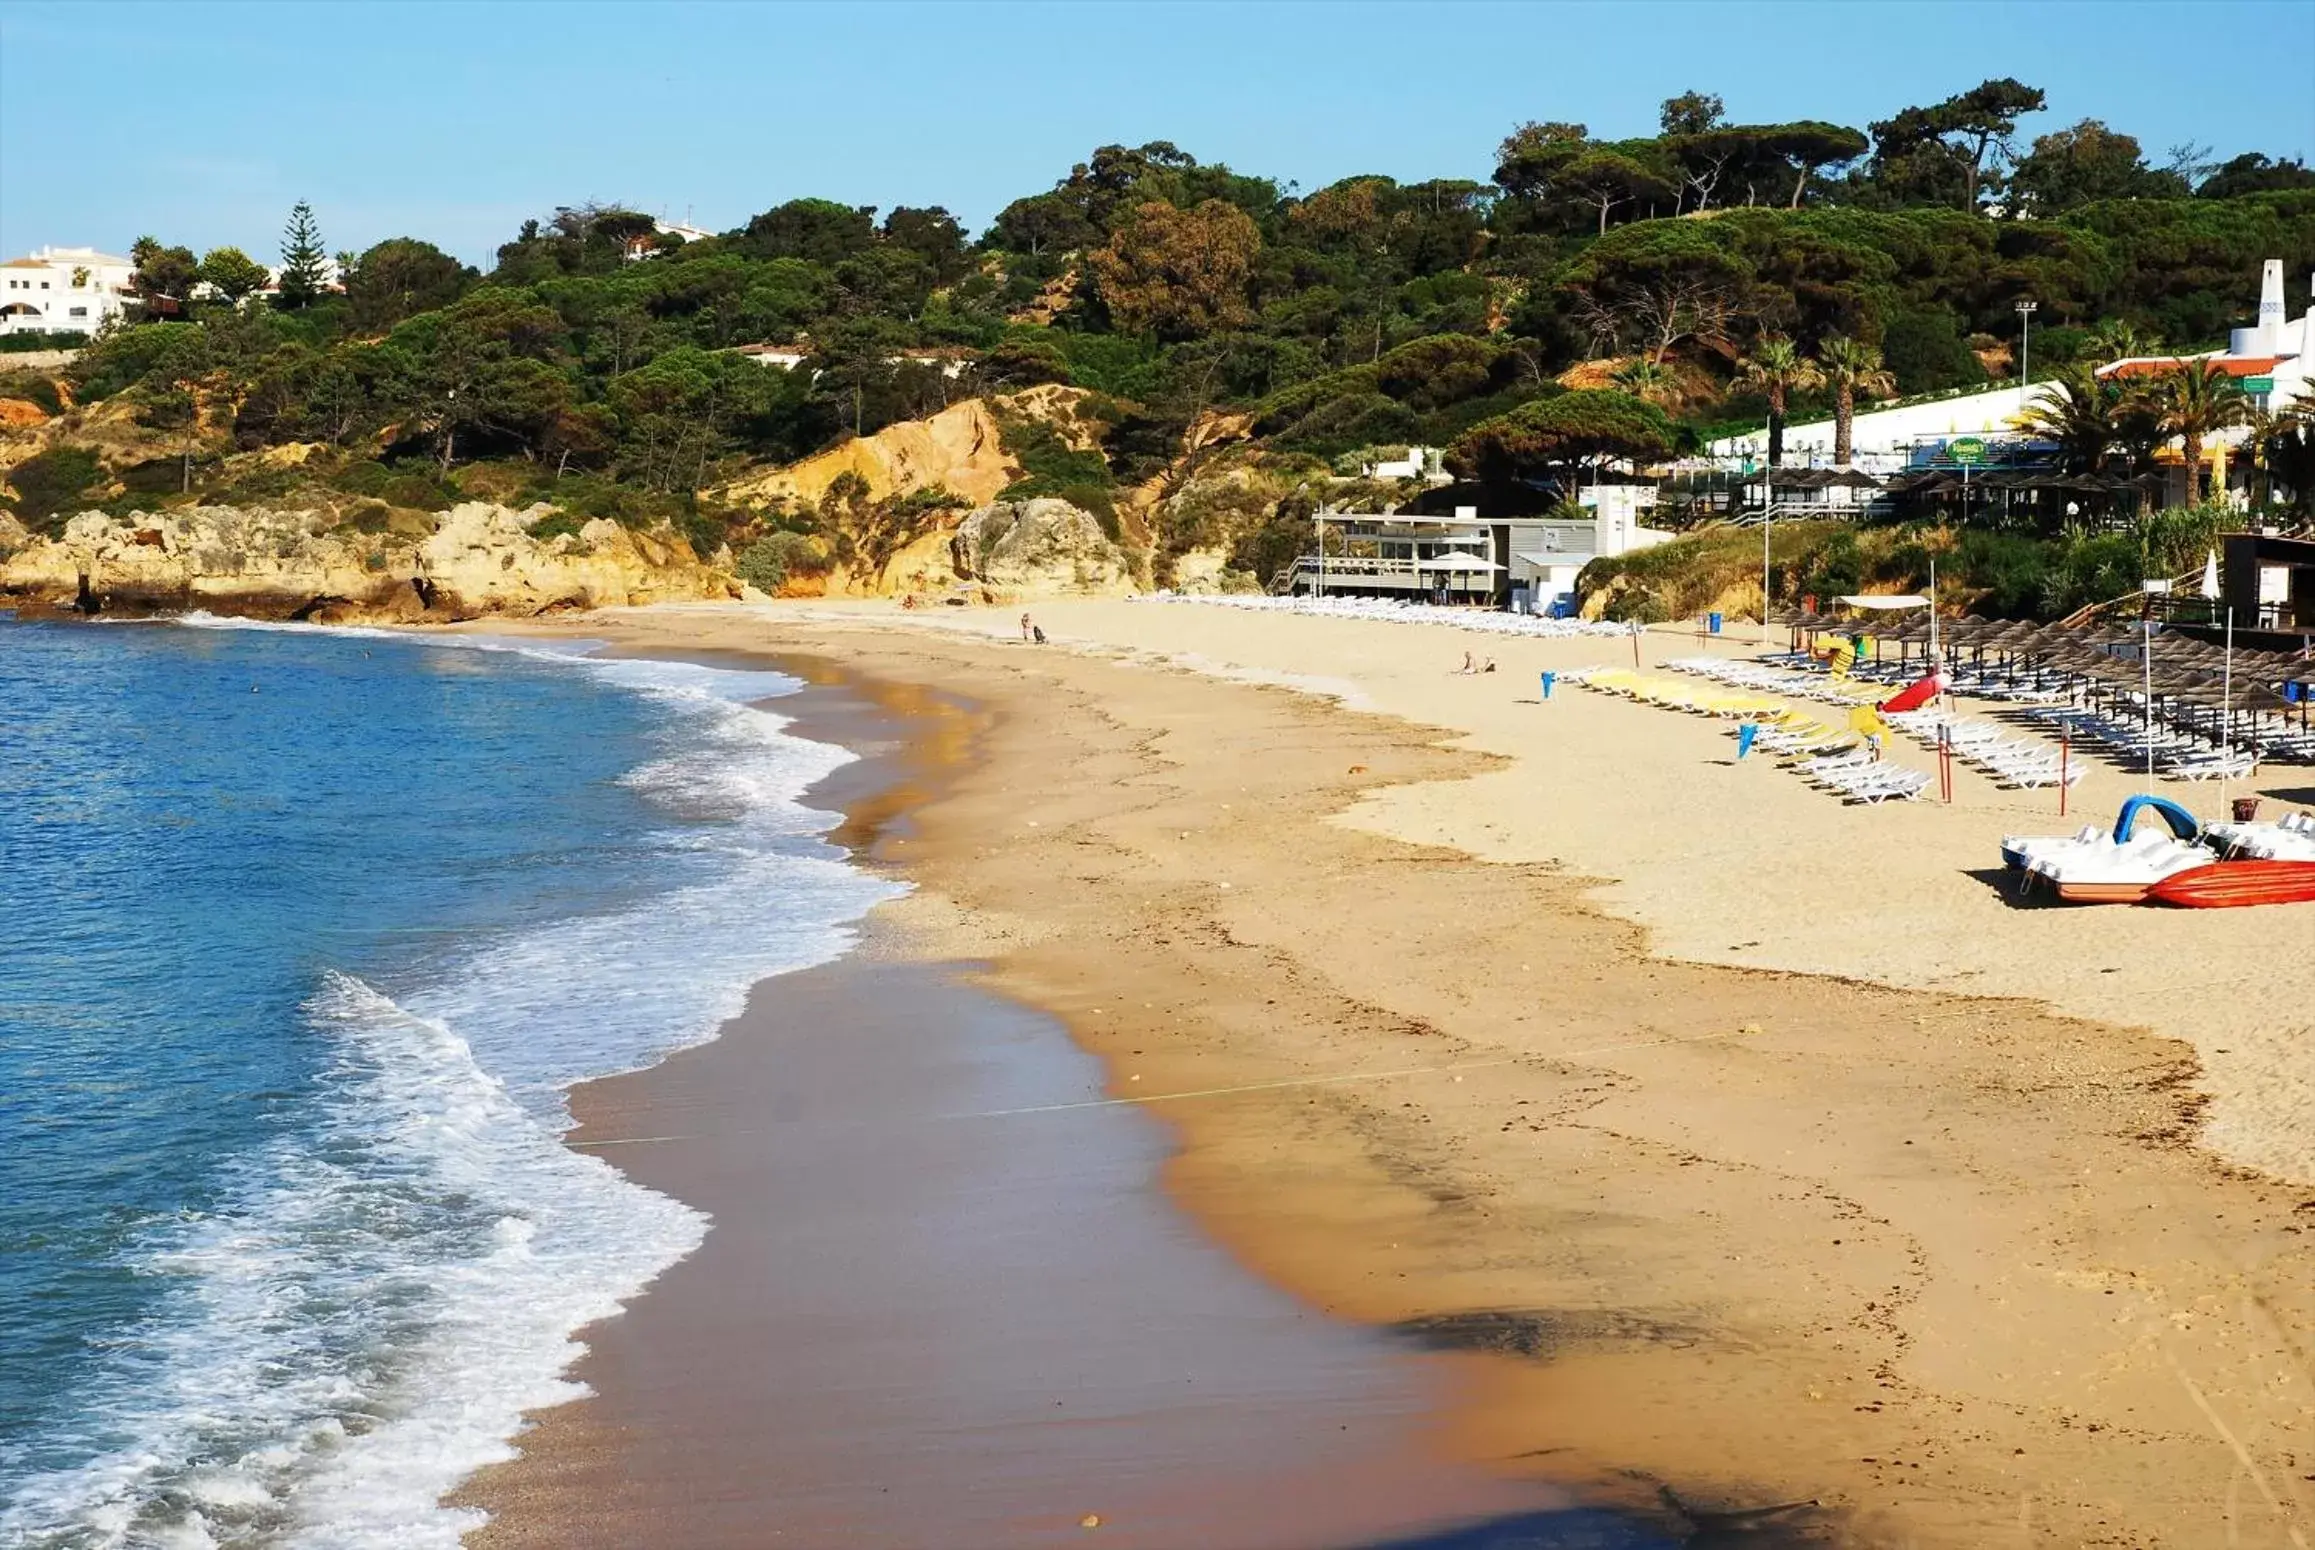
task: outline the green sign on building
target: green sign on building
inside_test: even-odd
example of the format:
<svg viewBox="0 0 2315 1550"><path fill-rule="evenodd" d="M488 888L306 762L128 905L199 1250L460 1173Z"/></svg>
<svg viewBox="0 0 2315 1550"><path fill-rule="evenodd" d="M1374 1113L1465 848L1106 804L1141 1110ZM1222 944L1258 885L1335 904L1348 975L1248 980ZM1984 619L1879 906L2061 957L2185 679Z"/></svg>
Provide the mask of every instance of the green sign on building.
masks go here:
<svg viewBox="0 0 2315 1550"><path fill-rule="evenodd" d="M2243 379L2241 385L2244 392L2250 394L2271 394L2274 389L2274 380L2272 376L2256 376Z"/></svg>
<svg viewBox="0 0 2315 1550"><path fill-rule="evenodd" d="M1980 465L1985 461L1986 444L1980 437L1962 437L1949 442L1947 451L1953 462L1965 468Z"/></svg>

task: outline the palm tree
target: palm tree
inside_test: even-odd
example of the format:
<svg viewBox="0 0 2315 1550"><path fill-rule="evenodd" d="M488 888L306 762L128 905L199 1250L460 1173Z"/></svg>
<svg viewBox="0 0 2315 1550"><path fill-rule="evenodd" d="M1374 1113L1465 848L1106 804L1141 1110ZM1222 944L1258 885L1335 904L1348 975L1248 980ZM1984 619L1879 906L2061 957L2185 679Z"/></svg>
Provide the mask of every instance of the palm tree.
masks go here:
<svg viewBox="0 0 2315 1550"><path fill-rule="evenodd" d="M2275 507L2278 487L2290 490L2302 515L2315 507L2315 411L2295 404L2276 411L2257 413L2252 423L2252 440L2259 471L2261 505Z"/></svg>
<svg viewBox="0 0 2315 1550"><path fill-rule="evenodd" d="M2025 430L2060 444L2069 473L2096 474L2102 469L2111 448L2124 437L2118 419L2125 406L2125 396L2117 382L2099 376L2089 361L2079 361L2058 373L2054 382L2033 397L2022 420Z"/></svg>
<svg viewBox="0 0 2315 1550"><path fill-rule="evenodd" d="M1885 368L1880 350L1851 337L1838 335L1822 340L1816 354L1822 376L1836 391L1834 463L1846 468L1852 461L1852 432L1856 400L1861 393L1869 398L1887 396L1895 391L1895 377Z"/></svg>
<svg viewBox="0 0 2315 1550"><path fill-rule="evenodd" d="M2187 505L2198 505L2203 497L2203 450L2207 436L2244 424L2250 413L2249 401L2237 382L2210 360L2180 361L2151 386L2147 394L2148 404L2158 413L2165 434L2180 438L2186 469Z"/></svg>
<svg viewBox="0 0 2315 1550"><path fill-rule="evenodd" d="M2085 336L2081 348L2084 357L2106 362L2136 357L2141 358L2158 354L2163 349L2159 339L2152 335L2140 332L2135 325L2120 319L2108 319L2092 327Z"/></svg>
<svg viewBox="0 0 2315 1550"><path fill-rule="evenodd" d="M1669 368L1645 355L1641 355L1615 368L1610 374L1610 380L1621 390L1646 402L1660 404L1672 395L1673 377Z"/></svg>
<svg viewBox="0 0 2315 1550"><path fill-rule="evenodd" d="M1819 387L1824 379L1815 363L1800 351L1786 335L1772 333L1764 335L1740 366L1739 379L1765 396L1769 409L1768 438L1768 465L1773 468L1780 465L1787 408L1791 394Z"/></svg>

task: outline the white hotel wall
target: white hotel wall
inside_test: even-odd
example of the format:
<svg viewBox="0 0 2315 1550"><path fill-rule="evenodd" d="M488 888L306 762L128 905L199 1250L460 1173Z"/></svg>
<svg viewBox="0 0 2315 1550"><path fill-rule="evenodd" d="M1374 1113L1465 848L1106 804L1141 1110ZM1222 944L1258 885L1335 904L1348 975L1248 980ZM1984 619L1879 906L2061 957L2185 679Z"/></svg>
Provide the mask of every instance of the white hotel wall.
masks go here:
<svg viewBox="0 0 2315 1550"><path fill-rule="evenodd" d="M2015 433L2014 423L2033 396L2049 384L2046 380L1892 409L1860 411L1854 418L1853 441L1856 463L1866 469L1902 467L1911 448L1923 441L1961 436L2007 436ZM1784 438L1784 460L1788 465L1831 464L1834 439L1834 421L1826 419L1787 425ZM1713 455L1766 458L1766 428L1710 444Z"/></svg>

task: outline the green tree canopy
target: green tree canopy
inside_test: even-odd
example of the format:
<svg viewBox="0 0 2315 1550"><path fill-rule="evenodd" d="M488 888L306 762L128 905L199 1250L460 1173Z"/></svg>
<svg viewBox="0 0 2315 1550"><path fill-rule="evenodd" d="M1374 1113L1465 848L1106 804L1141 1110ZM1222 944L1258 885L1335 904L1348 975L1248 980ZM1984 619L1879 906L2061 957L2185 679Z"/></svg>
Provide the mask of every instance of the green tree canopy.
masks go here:
<svg viewBox="0 0 2315 1550"><path fill-rule="evenodd" d="M297 311L311 306L322 294L327 281L328 256L312 206L301 199L292 208L283 233L278 293L282 307Z"/></svg>
<svg viewBox="0 0 2315 1550"><path fill-rule="evenodd" d="M1582 464L1604 458L1649 461L1669 456L1676 442L1673 427L1661 409L1630 394L1606 389L1583 389L1532 402L1470 428L1447 449L1446 464L1456 474L1496 486L1566 474Z"/></svg>
<svg viewBox="0 0 2315 1550"><path fill-rule="evenodd" d="M2303 160L2292 158L2273 159L2256 151L2241 153L2223 164L2196 186L2196 197L2207 199L2228 199L2255 193L2295 190L2315 190L2315 169L2310 169Z"/></svg>
<svg viewBox="0 0 2315 1550"><path fill-rule="evenodd" d="M200 280L211 286L229 303L236 304L264 288L270 277L268 271L237 248L228 246L213 249L203 257L198 272Z"/></svg>
<svg viewBox="0 0 2315 1550"><path fill-rule="evenodd" d="M1249 315L1245 291L1261 238L1253 221L1242 211L1219 200L1206 200L1188 211L1155 201L1143 204L1118 227L1109 244L1088 256L1102 302L1118 327L1129 332L1151 332L1162 338L1182 339L1242 323Z"/></svg>
<svg viewBox="0 0 2315 1550"><path fill-rule="evenodd" d="M731 240L734 249L748 256L763 259L796 258L828 266L870 250L877 241L874 207L853 207L823 199L807 198L790 201L753 217Z"/></svg>
<svg viewBox="0 0 2315 1550"><path fill-rule="evenodd" d="M411 237L388 238L364 251L344 273L344 284L354 328L369 331L386 329L410 317L452 305L479 281L477 273L431 244Z"/></svg>
<svg viewBox="0 0 2315 1550"><path fill-rule="evenodd" d="M2114 131L2098 120L2086 119L2077 124L2036 138L2030 153L2018 160L2010 182L2016 208L2043 216L2097 200L2181 197L2187 192L2184 180L2174 173L2153 171L2145 163L2137 139Z"/></svg>
<svg viewBox="0 0 2315 1550"><path fill-rule="evenodd" d="M173 310L187 300L200 277L200 265L191 248L182 246L166 246L149 236L138 238L131 248L131 258L135 266L129 283L131 290L145 301L147 314Z"/></svg>

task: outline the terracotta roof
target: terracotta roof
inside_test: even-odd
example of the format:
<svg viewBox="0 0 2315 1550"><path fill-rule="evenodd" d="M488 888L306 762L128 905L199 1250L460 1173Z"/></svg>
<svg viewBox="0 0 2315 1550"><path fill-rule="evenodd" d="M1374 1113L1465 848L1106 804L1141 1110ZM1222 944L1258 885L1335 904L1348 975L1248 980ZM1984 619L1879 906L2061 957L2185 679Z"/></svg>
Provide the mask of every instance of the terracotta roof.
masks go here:
<svg viewBox="0 0 2315 1550"><path fill-rule="evenodd" d="M2245 357L2213 355L2209 356L2128 358L2097 368L2099 377L2134 377L2169 374L2185 366L2197 365L2214 366L2230 377L2242 378L2270 374L2285 357L2275 356Z"/></svg>
<svg viewBox="0 0 2315 1550"><path fill-rule="evenodd" d="M0 268L34 268L45 269L51 267L49 263L45 261L31 258L21 258L0 263Z"/></svg>

